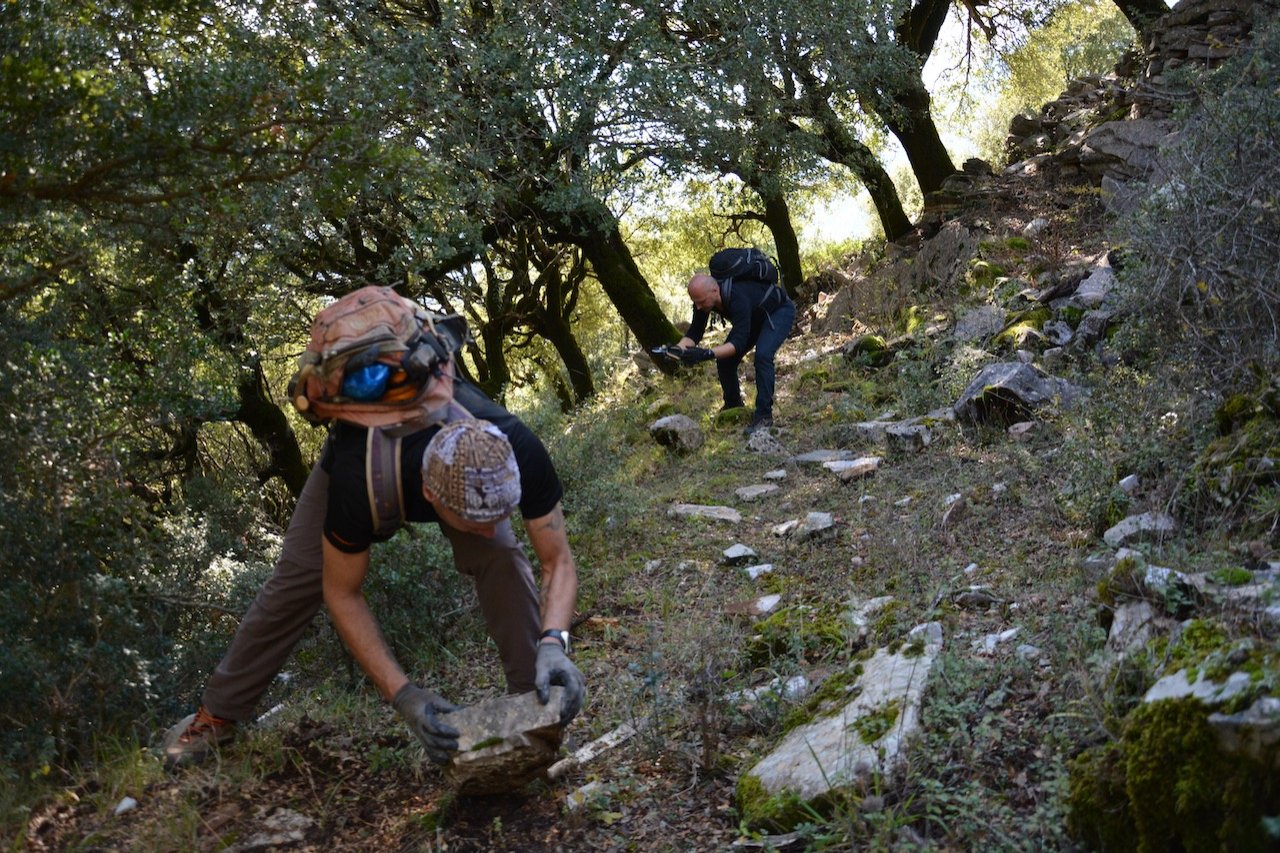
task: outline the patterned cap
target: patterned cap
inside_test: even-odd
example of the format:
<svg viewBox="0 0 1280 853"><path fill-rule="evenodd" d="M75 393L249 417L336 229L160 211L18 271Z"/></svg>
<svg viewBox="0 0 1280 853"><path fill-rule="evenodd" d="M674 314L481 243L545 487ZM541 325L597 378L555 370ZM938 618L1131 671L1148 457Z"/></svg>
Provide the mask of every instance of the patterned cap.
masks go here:
<svg viewBox="0 0 1280 853"><path fill-rule="evenodd" d="M442 427L430 441L423 456L422 471L423 483L445 507L468 521L483 523L498 521L511 513L521 498L520 476L513 450L505 434L489 421L470 419L450 423Z"/></svg>

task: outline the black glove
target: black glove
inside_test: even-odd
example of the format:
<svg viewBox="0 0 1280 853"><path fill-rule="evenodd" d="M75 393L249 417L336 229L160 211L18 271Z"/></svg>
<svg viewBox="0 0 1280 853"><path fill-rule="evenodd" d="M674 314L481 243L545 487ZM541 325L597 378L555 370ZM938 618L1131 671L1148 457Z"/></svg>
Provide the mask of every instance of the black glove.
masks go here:
<svg viewBox="0 0 1280 853"><path fill-rule="evenodd" d="M451 753L458 749L458 731L440 721L436 715L455 711L459 708L432 691L427 690L408 682L396 693L392 704L421 742L429 758L437 764L446 764L451 760Z"/></svg>
<svg viewBox="0 0 1280 853"><path fill-rule="evenodd" d="M585 680L579 669L570 661L562 647L557 643L541 643L537 649L535 685L539 701L545 705L549 700L549 689L552 684L564 687L561 709L560 725L566 725L578 714L582 706L585 690Z"/></svg>
<svg viewBox="0 0 1280 853"><path fill-rule="evenodd" d="M683 363L691 365L715 359L715 355L711 349L697 346L691 346L682 348L678 350L678 357Z"/></svg>

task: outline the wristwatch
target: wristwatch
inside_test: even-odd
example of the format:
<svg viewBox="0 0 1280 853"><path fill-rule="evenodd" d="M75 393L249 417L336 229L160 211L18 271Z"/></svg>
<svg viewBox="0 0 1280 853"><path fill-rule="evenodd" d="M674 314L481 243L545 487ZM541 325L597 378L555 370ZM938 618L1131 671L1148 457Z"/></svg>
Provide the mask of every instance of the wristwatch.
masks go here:
<svg viewBox="0 0 1280 853"><path fill-rule="evenodd" d="M553 638L560 642L566 654L569 648L569 641L570 635L567 630L553 629L549 629L542 632L539 638L539 641L546 638Z"/></svg>

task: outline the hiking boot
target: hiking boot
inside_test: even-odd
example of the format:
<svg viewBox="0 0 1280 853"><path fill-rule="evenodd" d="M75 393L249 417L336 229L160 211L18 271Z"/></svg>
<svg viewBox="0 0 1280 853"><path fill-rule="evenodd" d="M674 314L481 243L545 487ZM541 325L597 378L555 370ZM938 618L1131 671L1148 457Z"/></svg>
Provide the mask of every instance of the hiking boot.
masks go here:
<svg viewBox="0 0 1280 853"><path fill-rule="evenodd" d="M744 429L744 434L749 436L760 430L767 430L773 426L773 419L769 416L758 416L753 419L750 425Z"/></svg>
<svg viewBox="0 0 1280 853"><path fill-rule="evenodd" d="M236 722L215 717L202 704L196 713L184 718L166 732L162 745L166 767L171 768L200 763L212 752L234 740L236 735Z"/></svg>

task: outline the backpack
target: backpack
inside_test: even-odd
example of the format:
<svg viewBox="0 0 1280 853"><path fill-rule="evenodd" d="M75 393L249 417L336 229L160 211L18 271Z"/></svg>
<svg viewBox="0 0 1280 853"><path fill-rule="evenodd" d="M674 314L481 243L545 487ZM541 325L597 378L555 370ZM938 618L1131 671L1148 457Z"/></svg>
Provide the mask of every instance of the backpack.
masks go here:
<svg viewBox="0 0 1280 853"><path fill-rule="evenodd" d="M312 325L309 343L288 386L289 397L302 416L316 425L338 420L366 427L392 427L410 423L425 424L437 416L452 398L451 382L438 381L467 338L466 320L458 315L436 316L385 286L366 286L339 299L318 313Z"/></svg>
<svg viewBox="0 0 1280 853"><path fill-rule="evenodd" d="M731 297L734 280L755 281L770 285L761 304L777 293L779 297L779 306L787 302L787 297L782 285L778 268L773 260L758 249L753 248L726 248L713 253L708 264L709 274L716 280L720 287L722 301L727 304Z"/></svg>

